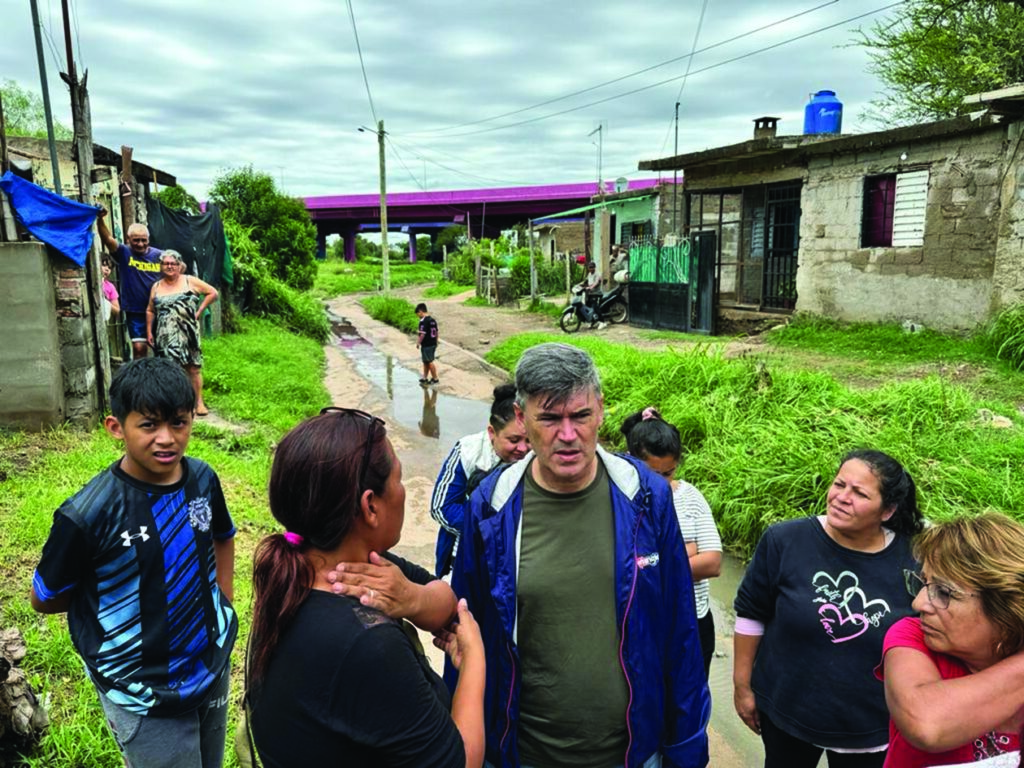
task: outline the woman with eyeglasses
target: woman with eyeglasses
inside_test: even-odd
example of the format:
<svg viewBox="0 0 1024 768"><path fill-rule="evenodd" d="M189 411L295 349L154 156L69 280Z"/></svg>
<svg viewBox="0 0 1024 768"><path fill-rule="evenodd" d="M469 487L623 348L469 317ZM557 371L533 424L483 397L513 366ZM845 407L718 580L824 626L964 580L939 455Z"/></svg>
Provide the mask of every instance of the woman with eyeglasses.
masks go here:
<svg viewBox="0 0 1024 768"><path fill-rule="evenodd" d="M922 566L919 572L907 571L906 581L919 617L900 620L886 634L883 661L877 672L883 681L891 718L889 753L885 768L912 768L971 763L1007 766L1019 766L1020 735L1024 719L1024 525L994 512L972 517L966 517L929 528L915 541L914 552Z"/></svg>
<svg viewBox="0 0 1024 768"><path fill-rule="evenodd" d="M327 409L319 415L299 424L282 439L275 452L269 486L270 510L285 531L265 537L257 547L253 571L254 609L247 672L247 700L254 743L265 768L292 766L418 766L444 768L480 767L483 760L484 649L476 621L443 581L388 551L400 541L406 501L401 466L380 419L355 410ZM438 635L460 676L453 696L431 669L410 623ZM357 589L350 584L338 595L335 569L338 563L367 564L373 571Z"/></svg>
<svg viewBox="0 0 1024 768"><path fill-rule="evenodd" d="M888 741L888 719L883 688L873 674L888 627L912 613L902 571L915 568L910 538L922 528L913 480L899 462L881 451L859 450L845 455L826 494L824 515L794 519L770 526L761 538L737 594L734 642L734 706L744 723L763 738L766 768L815 768L825 750L830 768L878 768L883 765Z"/></svg>
<svg viewBox="0 0 1024 768"><path fill-rule="evenodd" d="M218 299L218 290L198 278L185 275L185 262L179 252L169 249L163 251L160 260L161 278L152 285L146 314L148 342L158 356L171 358L181 365L189 376L196 394L196 416L205 416L209 413L202 397L202 367L203 361L199 320L206 308Z"/></svg>

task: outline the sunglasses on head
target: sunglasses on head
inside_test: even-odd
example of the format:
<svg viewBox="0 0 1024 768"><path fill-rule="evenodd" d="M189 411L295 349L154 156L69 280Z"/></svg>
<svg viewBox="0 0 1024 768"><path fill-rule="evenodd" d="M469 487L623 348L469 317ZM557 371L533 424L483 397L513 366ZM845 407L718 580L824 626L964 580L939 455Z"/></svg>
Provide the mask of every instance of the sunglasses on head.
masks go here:
<svg viewBox="0 0 1024 768"><path fill-rule="evenodd" d="M336 413L353 417L360 420L366 420L369 424L366 436L363 455L358 476L358 486L361 490L364 486L365 476L368 469L371 452L375 442L374 438L375 430L378 424L383 428L385 424L383 420L371 414L357 409L330 406L321 409L320 415Z"/></svg>

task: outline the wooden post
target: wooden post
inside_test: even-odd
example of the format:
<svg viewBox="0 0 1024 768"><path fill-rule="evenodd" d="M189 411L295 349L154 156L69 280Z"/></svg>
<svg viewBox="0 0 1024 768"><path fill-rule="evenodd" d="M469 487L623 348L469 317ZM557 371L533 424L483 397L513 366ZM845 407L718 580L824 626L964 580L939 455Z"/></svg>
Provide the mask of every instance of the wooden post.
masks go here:
<svg viewBox="0 0 1024 768"><path fill-rule="evenodd" d="M8 160L4 113L2 99L2 93L0 93L0 174L6 173L8 166Z"/></svg>
<svg viewBox="0 0 1024 768"><path fill-rule="evenodd" d="M448 256L447 245L442 245L443 263L443 268L442 272L443 278L447 280L450 279L448 268Z"/></svg>
<svg viewBox="0 0 1024 768"><path fill-rule="evenodd" d="M0 241L17 241L17 232L13 215L5 195L0 192ZM5 120L2 101L2 96L0 96L0 175L8 170L8 160L5 125Z"/></svg>
<svg viewBox="0 0 1024 768"><path fill-rule="evenodd" d="M124 239L127 239L127 232L129 227L136 222L134 191L134 179L132 173L132 160L133 148L121 145L121 156L122 162L118 192L121 202L122 230Z"/></svg>
<svg viewBox="0 0 1024 768"><path fill-rule="evenodd" d="M93 205L92 188L93 150L90 107L87 86L88 72L79 82L74 66L69 19L68 0L62 0L68 72L61 75L70 88L74 137L73 152L77 167L77 180L80 202L89 205ZM87 300L93 335L93 352L96 377L96 392L99 411L103 413L106 408L106 395L111 379L106 324L102 309L102 276L100 254L94 239L87 256L85 266Z"/></svg>
<svg viewBox="0 0 1024 768"><path fill-rule="evenodd" d="M571 300L571 261L572 257L569 253L565 253L565 259L566 297L567 301Z"/></svg>
<svg viewBox="0 0 1024 768"><path fill-rule="evenodd" d="M535 303L538 298L538 282L536 265L534 248L533 225L533 220L529 219L529 245L530 267L530 279L531 303Z"/></svg>
<svg viewBox="0 0 1024 768"><path fill-rule="evenodd" d="M481 293L481 257L479 248L479 244L473 246L475 254L475 271L476 293L479 297Z"/></svg>

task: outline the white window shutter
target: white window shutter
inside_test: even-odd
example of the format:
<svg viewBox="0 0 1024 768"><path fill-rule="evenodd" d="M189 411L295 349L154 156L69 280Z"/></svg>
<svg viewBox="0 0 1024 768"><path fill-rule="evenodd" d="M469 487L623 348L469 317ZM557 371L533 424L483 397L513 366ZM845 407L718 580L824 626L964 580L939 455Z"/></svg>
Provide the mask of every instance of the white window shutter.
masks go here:
<svg viewBox="0 0 1024 768"><path fill-rule="evenodd" d="M892 247L923 246L929 174L928 169L897 174L894 203L893 232Z"/></svg>

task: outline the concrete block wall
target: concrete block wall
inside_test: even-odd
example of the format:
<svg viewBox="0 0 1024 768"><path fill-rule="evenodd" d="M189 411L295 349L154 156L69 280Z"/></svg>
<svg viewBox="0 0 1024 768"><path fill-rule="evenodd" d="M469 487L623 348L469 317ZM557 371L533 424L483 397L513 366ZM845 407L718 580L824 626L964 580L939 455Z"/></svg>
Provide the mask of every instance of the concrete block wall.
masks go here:
<svg viewBox="0 0 1024 768"><path fill-rule="evenodd" d="M59 254L53 254L51 264L52 279L51 288L54 295L58 336L60 344L59 355L64 387L65 419L84 426L93 423L99 415L98 390L101 384L98 380L95 343L84 268L79 268ZM100 354L107 354L107 340L100 339Z"/></svg>
<svg viewBox="0 0 1024 768"><path fill-rule="evenodd" d="M1001 207L998 225L991 311L995 313L1004 308L1024 301L1024 121L1010 127L1008 152L1011 159L1000 182Z"/></svg>
<svg viewBox="0 0 1024 768"><path fill-rule="evenodd" d="M885 322L910 320L936 329L950 331L971 329L988 319L993 283L1001 192L1000 180L1006 160L1005 128L998 126L982 132L809 160L802 198L797 310L853 321ZM928 168L929 180L923 246L862 249L860 241L865 176Z"/></svg>
<svg viewBox="0 0 1024 768"><path fill-rule="evenodd" d="M0 355L0 425L13 428L36 430L62 423L65 417L65 400L58 325L50 258L44 245L37 242L0 243L0 326L5 330Z"/></svg>

